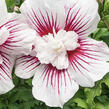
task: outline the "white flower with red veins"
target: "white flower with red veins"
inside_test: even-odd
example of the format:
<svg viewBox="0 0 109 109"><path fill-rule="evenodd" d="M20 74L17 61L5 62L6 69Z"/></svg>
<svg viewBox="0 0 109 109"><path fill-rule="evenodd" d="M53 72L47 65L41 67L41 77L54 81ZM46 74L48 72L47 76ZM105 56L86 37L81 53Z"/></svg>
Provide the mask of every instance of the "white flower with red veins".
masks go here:
<svg viewBox="0 0 109 109"><path fill-rule="evenodd" d="M109 49L105 43L101 41L97 41L87 37L91 33L96 29L99 21L98 9L98 5L96 0L25 0L20 9L22 14L25 18L25 20L30 28L36 31L36 35L35 44L33 47L33 51L30 55L26 55L18 56L16 63L16 72L15 70L16 75L22 78L26 79L34 76L32 83L33 87L32 92L34 97L39 100L44 101L48 105L54 107L61 107L76 93L79 88L79 85L83 87L93 87L95 82L101 79L109 70L109 63L105 62L109 60Z"/></svg>
<svg viewBox="0 0 109 109"><path fill-rule="evenodd" d="M2 48L2 47L7 40L9 36L9 32L5 26L4 25L8 20L10 16L7 11L6 4L5 5L5 0L0 0L0 17L1 15L0 20L0 94L3 94L7 92L13 88L14 86L13 81L12 83L12 78L11 74L15 59L15 57L11 55Z"/></svg>
<svg viewBox="0 0 109 109"><path fill-rule="evenodd" d="M35 34L34 31L29 28L27 28L26 24L18 24L17 18L18 20L20 17L21 16L14 13L9 14L7 11L7 9L6 5L5 0L0 0L0 17L1 15L0 20L0 94L3 94L7 92L13 88L14 86L13 82L12 81L12 71L15 61L15 56L13 55L17 54L17 55L21 53L21 54L23 53L28 54L30 50L31 51L33 43L33 42L30 41L34 40L27 37L31 35L32 35L34 39ZM21 25L25 26L26 29L24 29L21 31L22 30L18 29ZM22 31L27 32L28 31L29 31L27 36L26 34L26 38L25 35L21 34ZM15 36L14 33L16 33L16 34ZM18 35L17 32L18 32L19 32Z"/></svg>

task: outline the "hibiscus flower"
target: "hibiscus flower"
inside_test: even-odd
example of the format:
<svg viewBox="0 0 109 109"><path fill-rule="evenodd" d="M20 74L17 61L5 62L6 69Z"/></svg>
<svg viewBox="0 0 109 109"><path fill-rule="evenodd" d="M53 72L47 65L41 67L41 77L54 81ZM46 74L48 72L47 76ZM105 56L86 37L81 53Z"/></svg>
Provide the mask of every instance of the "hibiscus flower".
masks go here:
<svg viewBox="0 0 109 109"><path fill-rule="evenodd" d="M34 75L32 83L33 85L32 93L35 98L44 102L48 105L54 107L61 107L71 98L72 98L79 88L79 85L83 87L93 87L95 82L101 79L109 70L109 63L106 62L109 60L109 50L107 46L104 42L94 40L88 37L87 36L95 30L99 21L98 9L98 5L96 0L25 0L20 9L22 16L24 16L26 22L31 29L35 30L36 37L34 43L31 54L29 55L21 55L17 57L16 64L16 68L15 72L17 76L25 79L30 78Z"/></svg>
<svg viewBox="0 0 109 109"><path fill-rule="evenodd" d="M22 34L20 33L23 32L19 30L16 28L21 26L19 25L24 25L23 23L18 25L17 19L21 17L17 14L13 13L9 13L8 14L6 5L5 0L0 0L0 94L3 94L7 92L13 88L14 86L13 82L12 81L12 71L15 61L15 54L19 54L19 55L23 53L24 54L25 52L25 54L29 53L29 52L32 48L32 44L31 44L33 39L31 37L31 41L30 39L28 39L28 34L29 36L30 36L29 34L32 34L34 36L32 33L33 33L33 30L27 28L27 25L26 28L24 31L28 31L29 29L29 31L27 36L26 34L26 39L25 36ZM19 31L19 34L16 33L17 32ZM16 34L15 36L14 34L15 32Z"/></svg>

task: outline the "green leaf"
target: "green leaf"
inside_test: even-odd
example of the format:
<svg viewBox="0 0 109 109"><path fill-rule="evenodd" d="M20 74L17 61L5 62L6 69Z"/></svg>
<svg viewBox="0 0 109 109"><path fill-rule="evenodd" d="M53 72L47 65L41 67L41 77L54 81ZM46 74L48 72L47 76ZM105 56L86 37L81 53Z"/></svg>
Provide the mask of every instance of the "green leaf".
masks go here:
<svg viewBox="0 0 109 109"><path fill-rule="evenodd" d="M109 0L105 0L104 9L105 14L109 14Z"/></svg>
<svg viewBox="0 0 109 109"><path fill-rule="evenodd" d="M104 20L107 25L109 25L109 15L105 15L107 16L104 16Z"/></svg>
<svg viewBox="0 0 109 109"><path fill-rule="evenodd" d="M79 106L85 109L88 109L87 102L86 104L85 100L79 98L75 98L77 99L74 99L74 102L78 104L78 106Z"/></svg>
<svg viewBox="0 0 109 109"><path fill-rule="evenodd" d="M109 88L109 73L105 76L104 77L100 82L100 84L105 83Z"/></svg>
<svg viewBox="0 0 109 109"><path fill-rule="evenodd" d="M0 103L0 109L2 109L5 105L6 104Z"/></svg>
<svg viewBox="0 0 109 109"><path fill-rule="evenodd" d="M92 109L106 109L103 104L97 103L96 103L94 108Z"/></svg>
<svg viewBox="0 0 109 109"><path fill-rule="evenodd" d="M13 12L13 11L15 4L15 0L6 0L7 5L8 9L9 12Z"/></svg>
<svg viewBox="0 0 109 109"><path fill-rule="evenodd" d="M101 19L98 25L98 28L106 28L106 25L105 24Z"/></svg>
<svg viewBox="0 0 109 109"><path fill-rule="evenodd" d="M16 105L12 104L9 104L8 107L10 109L19 109Z"/></svg>
<svg viewBox="0 0 109 109"><path fill-rule="evenodd" d="M34 107L34 102L32 101L27 101L29 102L25 102L24 105L24 109L32 109L30 108Z"/></svg>
<svg viewBox="0 0 109 109"><path fill-rule="evenodd" d="M108 38L109 41L109 32L107 28L100 28L96 30L96 32L95 33L93 33L93 38L97 40L102 40L105 41L105 38ZM107 40L107 39L106 40Z"/></svg>
<svg viewBox="0 0 109 109"><path fill-rule="evenodd" d="M101 86L98 82L95 86L96 87L90 88L85 88L84 90L86 98L86 102L88 105L89 109L91 109L95 104L94 99L96 96L100 96L101 92Z"/></svg>

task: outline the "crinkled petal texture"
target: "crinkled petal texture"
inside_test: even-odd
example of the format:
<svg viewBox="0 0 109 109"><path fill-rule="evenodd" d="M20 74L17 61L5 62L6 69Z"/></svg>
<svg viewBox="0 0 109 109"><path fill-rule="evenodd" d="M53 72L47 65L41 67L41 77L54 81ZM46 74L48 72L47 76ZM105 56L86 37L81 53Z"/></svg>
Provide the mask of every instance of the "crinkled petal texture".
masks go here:
<svg viewBox="0 0 109 109"><path fill-rule="evenodd" d="M109 63L105 62L109 60L109 49L105 43L101 41L96 41L90 38L80 38L79 41L80 47L73 51L69 51L68 53L69 65L68 69L64 70L59 70L54 67L50 64L46 65L47 64L40 64L40 63L36 57L30 56L21 56L17 58L16 65L16 72L15 70L16 75L20 77L25 79L34 76L33 81L33 96L37 99L45 102L47 105L57 107L62 107L65 102L66 102L77 92L78 88L79 85L85 87L92 87L94 86L94 82L100 80L108 71L109 73Z"/></svg>
<svg viewBox="0 0 109 109"><path fill-rule="evenodd" d="M36 0L26 0L21 7L21 9L20 9L22 13L25 17L30 26L31 27L36 30L37 34L41 36L47 35L49 33L53 33L53 29L54 27L56 32L60 30L60 29L64 29L67 31L75 31L78 35L84 37L82 36L87 36L91 33L97 28L97 23L98 25L99 19L100 19L97 10L98 12L98 5L96 1L96 0L59 0L42 0L44 1Z"/></svg>
<svg viewBox="0 0 109 109"><path fill-rule="evenodd" d="M14 86L14 85L12 81L12 75L11 77L13 67L15 62L15 57L5 52L4 50L0 50L0 94L2 94L6 93L11 90Z"/></svg>

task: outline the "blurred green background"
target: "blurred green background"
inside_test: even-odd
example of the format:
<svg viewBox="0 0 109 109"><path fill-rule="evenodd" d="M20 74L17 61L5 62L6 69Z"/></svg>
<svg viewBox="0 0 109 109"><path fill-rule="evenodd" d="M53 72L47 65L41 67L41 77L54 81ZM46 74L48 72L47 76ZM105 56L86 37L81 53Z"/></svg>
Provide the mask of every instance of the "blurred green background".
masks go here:
<svg viewBox="0 0 109 109"><path fill-rule="evenodd" d="M76 94L69 102L64 105L64 109L109 109L109 72L103 79L97 82L94 88L81 88L80 86L80 89ZM34 99L32 95L32 87L31 80L33 79L23 80L18 78L14 75L14 71L13 73L13 79L15 86L15 87L13 90L6 94L0 96L0 109L61 109L59 108L51 108L47 106L43 103ZM98 0L99 6L99 13L101 17L101 20L96 31L89 36L97 40L102 40L108 44L109 46L109 0L105 0L102 2L103 0ZM16 6L20 7L21 3L22 5L23 0L6 0L8 9L9 12L13 12L14 6Z"/></svg>

